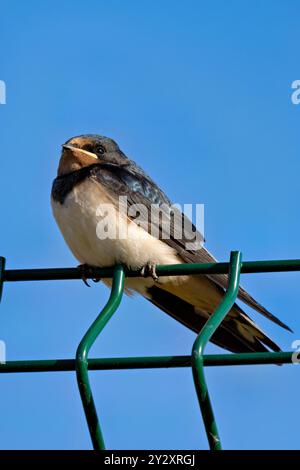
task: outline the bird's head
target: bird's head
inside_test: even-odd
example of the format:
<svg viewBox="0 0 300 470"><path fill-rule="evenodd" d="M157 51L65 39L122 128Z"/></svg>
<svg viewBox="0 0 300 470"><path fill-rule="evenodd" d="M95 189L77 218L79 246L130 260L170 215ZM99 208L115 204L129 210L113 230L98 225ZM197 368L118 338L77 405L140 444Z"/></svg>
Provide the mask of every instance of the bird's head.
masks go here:
<svg viewBox="0 0 300 470"><path fill-rule="evenodd" d="M108 162L117 164L124 163L124 159L127 158L119 148L115 141L106 137L98 135L92 135L88 134L74 137L70 139L62 145L62 151L58 169L58 176L65 175L96 163L104 162Z"/></svg>

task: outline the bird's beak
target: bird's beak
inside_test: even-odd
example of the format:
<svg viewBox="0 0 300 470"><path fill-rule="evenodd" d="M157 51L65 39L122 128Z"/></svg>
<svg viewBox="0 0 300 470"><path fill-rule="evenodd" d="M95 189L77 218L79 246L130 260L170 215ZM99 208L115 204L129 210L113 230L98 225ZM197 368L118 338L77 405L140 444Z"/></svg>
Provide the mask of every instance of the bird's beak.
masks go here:
<svg viewBox="0 0 300 470"><path fill-rule="evenodd" d="M95 164L98 159L97 155L91 152L75 147L71 145L63 144L62 147L62 152L58 169L58 175L67 174L85 167Z"/></svg>
<svg viewBox="0 0 300 470"><path fill-rule="evenodd" d="M69 145L63 144L62 146L63 150L69 151L74 154L74 156L84 155L88 156L97 160L98 159L97 155L91 152Z"/></svg>

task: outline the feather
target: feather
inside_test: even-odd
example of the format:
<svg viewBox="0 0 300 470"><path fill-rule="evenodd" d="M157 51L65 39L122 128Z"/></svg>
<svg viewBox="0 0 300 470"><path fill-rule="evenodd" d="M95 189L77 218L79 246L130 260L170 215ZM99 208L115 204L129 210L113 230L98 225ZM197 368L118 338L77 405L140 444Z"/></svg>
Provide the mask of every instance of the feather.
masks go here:
<svg viewBox="0 0 300 470"><path fill-rule="evenodd" d="M217 261L203 246L199 250L187 249L192 240L203 242L203 237L181 211L175 207L163 192L143 170L125 156L112 140L94 136L82 136L69 141L78 148L83 138L85 144L92 138L105 144L108 150L100 161L65 175L61 175L54 181L52 193L52 202L54 214L67 243L80 262L96 266L108 266L120 262L131 268L138 269L148 262L159 264L190 263L211 263ZM228 282L228 275L209 274L188 276L162 277L155 285L152 279L130 278L126 279L126 289L137 291L162 310L193 331L198 333L223 298ZM214 343L233 352L261 351L281 351L279 347L265 334L239 306L236 302L212 338ZM102 203L112 203L118 211L119 196L126 196L129 209L136 205L142 205L147 210L139 212L138 223L133 214L125 214L124 218L130 222L132 230L137 237L134 241L117 239L101 240L96 236L97 218L97 207ZM267 310L244 290L241 286L238 293L238 298L273 322L290 331L289 327ZM161 217L171 231L166 238ZM153 228L158 237L153 237ZM152 215L151 221L148 214Z"/></svg>

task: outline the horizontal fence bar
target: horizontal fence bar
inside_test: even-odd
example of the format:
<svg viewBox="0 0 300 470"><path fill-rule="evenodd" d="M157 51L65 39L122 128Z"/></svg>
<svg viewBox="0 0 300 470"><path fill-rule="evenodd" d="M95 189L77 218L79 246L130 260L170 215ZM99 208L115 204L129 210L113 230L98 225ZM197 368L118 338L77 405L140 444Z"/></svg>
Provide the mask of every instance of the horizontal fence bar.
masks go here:
<svg viewBox="0 0 300 470"><path fill-rule="evenodd" d="M82 279L82 274L79 268L51 268L49 269L27 269L5 270L3 274L3 281L9 282L24 281L68 280ZM167 276L197 274L228 274L229 264L228 262L220 263L200 263L156 266L156 271L159 276ZM281 260L259 261L246 261L242 263L241 269L241 273L258 273L277 272L300 271L300 258L293 260ZM92 268L88 278L111 278L113 274L113 268ZM126 277L141 277L140 271L125 270Z"/></svg>
<svg viewBox="0 0 300 470"><path fill-rule="evenodd" d="M158 357L138 357L116 358L97 358L88 360L88 370L117 370L140 369L163 368L179 368L191 366L191 356L160 356ZM265 352L263 353L216 354L210 355L204 355L204 366L228 366L262 364L287 364L292 363L292 357L295 352ZM0 364L0 373L45 372L75 371L75 360L71 359L61 359L59 360L34 360L10 361L4 364Z"/></svg>

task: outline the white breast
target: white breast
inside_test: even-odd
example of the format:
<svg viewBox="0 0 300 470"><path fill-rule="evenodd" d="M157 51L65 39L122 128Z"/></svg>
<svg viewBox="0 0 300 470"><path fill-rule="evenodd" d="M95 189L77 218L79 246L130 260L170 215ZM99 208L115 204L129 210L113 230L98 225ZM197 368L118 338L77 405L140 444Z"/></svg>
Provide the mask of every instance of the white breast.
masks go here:
<svg viewBox="0 0 300 470"><path fill-rule="evenodd" d="M163 242L152 236L133 222L129 222L126 216L117 217L110 197L100 184L90 179L86 179L85 181L76 186L68 196L63 204L52 200L53 213L66 242L77 259L83 264L102 267L112 266L119 263L124 264L133 269L139 269L150 262L154 264L174 264L181 263L176 251ZM104 204L110 204L111 208L105 219L113 218L113 222L117 224L117 233L123 233L126 228L128 229L128 237L124 239L114 238L98 239L97 228L102 223L104 214L102 209ZM147 284L151 285L153 280L147 279Z"/></svg>

